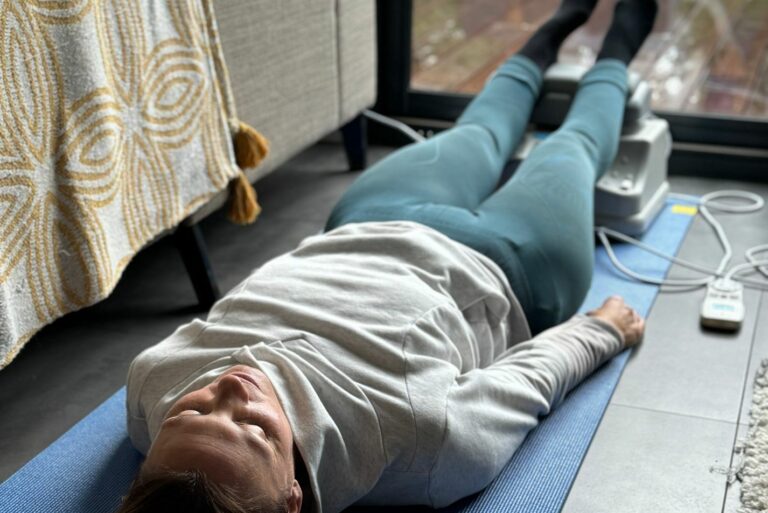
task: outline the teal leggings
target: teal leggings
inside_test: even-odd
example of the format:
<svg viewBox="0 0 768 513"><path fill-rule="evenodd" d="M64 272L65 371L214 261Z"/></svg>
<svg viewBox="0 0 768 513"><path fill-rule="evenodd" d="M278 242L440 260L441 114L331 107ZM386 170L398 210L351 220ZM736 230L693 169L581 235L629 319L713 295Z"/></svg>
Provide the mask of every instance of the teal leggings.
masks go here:
<svg viewBox="0 0 768 513"><path fill-rule="evenodd" d="M325 226L326 232L347 223L374 221L408 220L427 225L489 257L502 268L523 308L533 334L565 321L577 311L589 288L592 279L594 252L593 217L594 186L616 156L627 92L627 67L618 60L601 60L584 76L564 124L536 147L508 180L496 190L504 167L523 136L543 79L538 68L524 56L514 56L504 63L458 119L454 127L427 140L401 148L362 173L335 206Z"/></svg>

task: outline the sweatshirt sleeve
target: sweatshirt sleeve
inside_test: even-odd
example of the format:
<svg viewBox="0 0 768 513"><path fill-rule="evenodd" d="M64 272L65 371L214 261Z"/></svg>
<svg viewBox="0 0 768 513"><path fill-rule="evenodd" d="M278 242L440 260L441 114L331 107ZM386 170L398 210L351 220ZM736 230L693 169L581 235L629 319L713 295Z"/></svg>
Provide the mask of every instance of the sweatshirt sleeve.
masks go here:
<svg viewBox="0 0 768 513"><path fill-rule="evenodd" d="M528 432L538 424L538 417L547 414L562 401L567 393L603 363L623 349L624 343L622 334L609 323L584 315L577 315L567 322L541 333L532 339L513 346L499 356L490 366L459 375L447 398L446 411L446 430L444 442L432 471L430 497L435 507L441 507L482 489L495 478L525 438Z"/></svg>
<svg viewBox="0 0 768 513"><path fill-rule="evenodd" d="M147 366L142 357L146 351L133 360L129 368L128 375L126 381L126 407L127 429L130 440L136 449L146 456L151 444L147 423L141 401L140 392L147 374Z"/></svg>

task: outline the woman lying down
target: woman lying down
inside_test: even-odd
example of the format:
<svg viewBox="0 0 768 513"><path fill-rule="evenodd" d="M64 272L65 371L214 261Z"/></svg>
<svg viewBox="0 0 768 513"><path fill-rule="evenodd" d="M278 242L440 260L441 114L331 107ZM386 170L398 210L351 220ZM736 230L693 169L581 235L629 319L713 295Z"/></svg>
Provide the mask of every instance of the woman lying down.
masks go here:
<svg viewBox="0 0 768 513"><path fill-rule="evenodd" d="M597 311L574 316L590 285L594 253L592 227L594 185L615 157L627 92L627 66L650 30L657 10L653 0L621 0L595 66L584 76L566 121L523 162L511 179L497 188L503 166L522 137L541 84L543 71L554 62L563 39L588 18L597 0L567 0L518 53L503 64L450 131L398 150L362 174L334 207L323 233L303 239L298 248L263 265L213 307L206 321L195 320L137 356L128 374L129 435L146 458L120 512L338 512L353 504L444 506L484 488L496 477L532 428L574 387L605 361L641 340L645 322L618 297L610 297Z"/></svg>

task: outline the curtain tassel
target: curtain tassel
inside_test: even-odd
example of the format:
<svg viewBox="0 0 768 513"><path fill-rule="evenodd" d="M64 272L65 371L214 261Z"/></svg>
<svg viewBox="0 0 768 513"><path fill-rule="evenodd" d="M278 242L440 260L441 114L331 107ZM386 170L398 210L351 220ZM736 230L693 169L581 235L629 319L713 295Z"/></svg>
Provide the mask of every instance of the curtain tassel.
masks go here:
<svg viewBox="0 0 768 513"><path fill-rule="evenodd" d="M228 213L228 219L238 224L250 224L254 222L262 210L258 203L256 192L242 169L256 166L265 158L269 150L269 145L267 139L252 127L242 122L238 122L237 130L233 136L236 161L241 170L239 174L231 183L230 202Z"/></svg>

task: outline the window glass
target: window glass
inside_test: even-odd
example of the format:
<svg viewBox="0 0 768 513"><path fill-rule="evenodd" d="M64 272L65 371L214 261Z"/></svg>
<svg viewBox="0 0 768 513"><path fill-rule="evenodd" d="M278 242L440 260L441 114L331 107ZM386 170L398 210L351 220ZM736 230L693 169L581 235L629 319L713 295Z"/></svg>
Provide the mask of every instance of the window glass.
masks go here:
<svg viewBox="0 0 768 513"><path fill-rule="evenodd" d="M652 105L655 110L691 113L707 113L741 117L762 118L768 116L768 0L659 0L659 13L654 29L630 68L648 80L653 89ZM537 27L555 11L561 0L413 0L411 89L474 94L482 87L490 73L502 62L520 48ZM592 64L611 19L615 0L600 0L589 22L567 40L560 54L560 61L588 66Z"/></svg>

